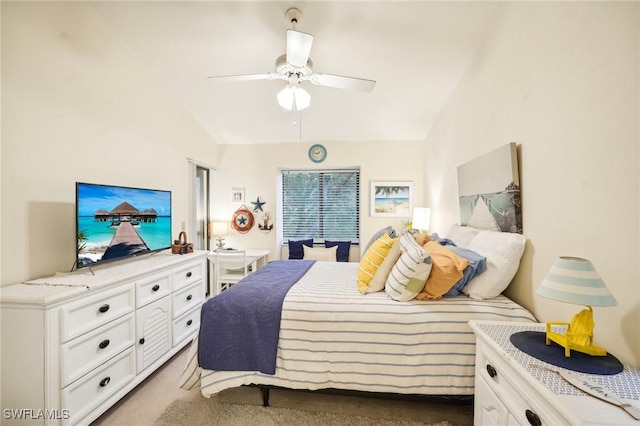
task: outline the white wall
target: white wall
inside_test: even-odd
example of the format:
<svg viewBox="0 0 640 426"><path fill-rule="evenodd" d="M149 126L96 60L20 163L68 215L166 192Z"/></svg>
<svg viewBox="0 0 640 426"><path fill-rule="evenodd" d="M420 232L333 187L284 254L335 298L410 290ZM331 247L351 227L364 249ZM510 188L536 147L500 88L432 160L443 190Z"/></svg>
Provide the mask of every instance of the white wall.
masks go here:
<svg viewBox="0 0 640 426"><path fill-rule="evenodd" d="M616 307L594 308L596 325L595 340L618 357L636 366L640 365L640 272L638 266L640 257L639 48L639 4L616 2L505 2L486 40L460 82L454 95L427 138L425 176L428 183L426 204L434 208L433 227L443 233L458 217L456 166L509 142L518 142L519 148L524 233L528 241L520 272L506 293L533 311L539 320L567 320L582 307L545 299L536 294L536 289L557 255L584 256L592 261L618 302Z"/></svg>
<svg viewBox="0 0 640 426"><path fill-rule="evenodd" d="M327 159L318 166L309 160L307 153L311 144L300 143L244 145L220 145L220 154L214 179L212 198L215 200L212 213L214 220L230 220L233 214L241 205L231 201L231 190L236 187L245 188L246 205L251 211L254 207L250 202L255 201L258 196L267 203L262 207L265 212L270 212L276 226L276 218L278 173L280 169L293 167L314 169L329 168L360 167L361 194L360 203L361 225L361 239L365 245L371 235L384 226L391 225L397 229L402 226L402 218L389 218L369 217L370 199L370 181L413 181L414 205L422 207L424 190L423 181L423 160L424 144L420 142L410 142L389 144L385 142L361 142L357 143L327 142L322 144L328 149ZM256 227L242 235L233 230L225 239L227 246L236 247L269 249L271 253L270 259L279 258L280 248L277 238L277 229L265 234ZM257 221L263 216L260 212L254 215Z"/></svg>
<svg viewBox="0 0 640 426"><path fill-rule="evenodd" d="M1 210L2 230L1 283L5 285L70 269L75 259L75 182L79 181L172 190L173 199L173 229L176 236L183 221L187 222L187 156L210 164L217 162L217 145L155 78L127 45L121 42L90 6L81 2L2 2L2 203Z"/></svg>
<svg viewBox="0 0 640 426"><path fill-rule="evenodd" d="M617 307L596 309L596 341L626 361L640 366L640 266L640 174L638 84L639 43L638 3L504 3L490 34L468 70L448 106L423 144L326 143L330 155L322 167L361 166L362 197L361 204L363 240L386 224L397 226L402 222L368 217L370 180L412 180L416 185L416 204L433 207L432 229L444 233L458 217L456 166L513 140L520 145L524 232L529 240L522 267L508 293L533 311L540 320L567 319L580 308L537 297L535 289L556 256L568 254L590 258L619 302ZM174 231L187 219L187 157L217 166L214 215L229 218L236 207L230 200L231 187L245 187L248 202L260 195L267 203L264 208L275 212L277 167L310 166L306 144L218 146L87 4L76 2L2 2L2 38L1 267L1 285L69 269L74 259L74 181L84 181L169 189L174 193ZM228 237L228 245L276 249L275 231L266 235L255 229L246 234Z"/></svg>

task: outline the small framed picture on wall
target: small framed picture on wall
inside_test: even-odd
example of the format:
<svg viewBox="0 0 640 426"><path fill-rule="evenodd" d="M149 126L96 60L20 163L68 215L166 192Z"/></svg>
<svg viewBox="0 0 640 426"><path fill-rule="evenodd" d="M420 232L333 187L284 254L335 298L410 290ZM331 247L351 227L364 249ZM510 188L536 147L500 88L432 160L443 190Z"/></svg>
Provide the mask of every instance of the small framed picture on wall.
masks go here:
<svg viewBox="0 0 640 426"><path fill-rule="evenodd" d="M411 217L412 211L412 182L392 182L371 181L371 192L370 217Z"/></svg>
<svg viewBox="0 0 640 426"><path fill-rule="evenodd" d="M232 202L241 203L245 202L245 189L243 188L232 188Z"/></svg>

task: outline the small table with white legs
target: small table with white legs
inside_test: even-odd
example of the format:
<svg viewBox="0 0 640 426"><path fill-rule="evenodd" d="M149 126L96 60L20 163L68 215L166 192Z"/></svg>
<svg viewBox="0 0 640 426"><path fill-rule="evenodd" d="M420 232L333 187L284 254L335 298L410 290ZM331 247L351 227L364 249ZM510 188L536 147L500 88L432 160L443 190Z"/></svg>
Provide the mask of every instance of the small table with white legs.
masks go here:
<svg viewBox="0 0 640 426"><path fill-rule="evenodd" d="M267 249L244 249L246 255L247 265L251 271L255 271L266 264L268 262L268 258L270 251ZM215 270L212 269L210 276L209 297L212 297L220 293L220 289L217 282L215 282ZM214 250L209 252L208 258L212 267L215 268L217 252L218 251Z"/></svg>

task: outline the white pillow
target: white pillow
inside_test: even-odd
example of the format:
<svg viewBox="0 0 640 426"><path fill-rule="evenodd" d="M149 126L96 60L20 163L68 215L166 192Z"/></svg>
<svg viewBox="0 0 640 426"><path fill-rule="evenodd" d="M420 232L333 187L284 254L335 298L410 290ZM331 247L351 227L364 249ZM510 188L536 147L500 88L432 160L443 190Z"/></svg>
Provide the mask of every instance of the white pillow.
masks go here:
<svg viewBox="0 0 640 426"><path fill-rule="evenodd" d="M463 290L464 294L474 299L489 299L497 297L507 288L519 268L520 260L524 251L526 239L523 235L515 233L482 230L472 239L467 248L487 258L486 269L483 273L473 278Z"/></svg>
<svg viewBox="0 0 640 426"><path fill-rule="evenodd" d="M326 261L337 262L337 252L338 246L334 246L329 248L314 248L303 245L304 254L303 258L308 259L320 261Z"/></svg>
<svg viewBox="0 0 640 426"><path fill-rule="evenodd" d="M452 240L458 247L467 248L472 239L477 236L480 230L467 226L461 226L455 223L450 229L447 235L446 234L447 238Z"/></svg>

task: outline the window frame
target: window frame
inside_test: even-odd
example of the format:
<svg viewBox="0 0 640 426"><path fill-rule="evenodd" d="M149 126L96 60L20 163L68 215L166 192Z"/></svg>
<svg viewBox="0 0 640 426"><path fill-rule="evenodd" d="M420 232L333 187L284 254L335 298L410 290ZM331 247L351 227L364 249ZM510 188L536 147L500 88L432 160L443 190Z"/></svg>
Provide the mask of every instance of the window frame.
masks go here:
<svg viewBox="0 0 640 426"><path fill-rule="evenodd" d="M361 206L361 171L359 167L347 168L338 168L334 169L328 168L311 169L291 167L292 168L280 168L278 175L278 203L277 207L278 211L278 236L281 245L286 245L289 240L296 240L313 238L314 244L323 244L325 240L334 241L350 241L352 245L359 245L360 241L361 223L362 219ZM313 174L352 173L356 174L356 178L357 182L355 187L356 191L355 210L356 225L355 236L351 237L327 237L324 235L304 237L289 237L285 236L283 202L284 204L284 175L290 173L309 173ZM324 200L318 199L318 205L322 204Z"/></svg>

